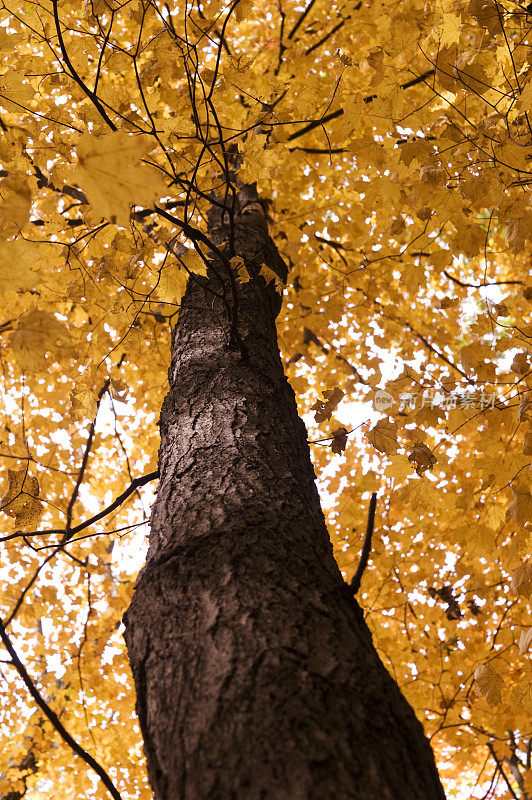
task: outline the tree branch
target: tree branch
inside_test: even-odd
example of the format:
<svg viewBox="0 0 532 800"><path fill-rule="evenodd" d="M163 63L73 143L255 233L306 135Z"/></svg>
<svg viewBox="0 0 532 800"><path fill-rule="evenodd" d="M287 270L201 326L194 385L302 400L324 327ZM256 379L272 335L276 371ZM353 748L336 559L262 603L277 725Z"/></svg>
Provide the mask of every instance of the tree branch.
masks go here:
<svg viewBox="0 0 532 800"><path fill-rule="evenodd" d="M108 775L101 765L86 751L73 738L64 727L56 714L48 705L34 684L17 654L6 632L2 621L0 619L0 636L15 668L28 689L29 693L55 729L74 753L81 757L98 775L110 793L114 800L121 800L121 797Z"/></svg>
<svg viewBox="0 0 532 800"><path fill-rule="evenodd" d="M310 122L303 128L295 132L288 137L287 141L292 141L317 127L318 127L333 119L335 119L344 114L343 108L340 108L320 119L314 120ZM435 73L435 69L432 69L412 80L401 85L401 89L406 89L424 81L428 77ZM378 95L371 95L364 98L364 102L367 103L372 102Z"/></svg>
<svg viewBox="0 0 532 800"><path fill-rule="evenodd" d="M73 80L77 83L82 90L91 100L97 110L112 131L116 131L117 127L110 119L96 94L90 90L80 77L72 64L68 55L61 31L61 27L58 10L58 0L52 0L53 4L53 13L56 31L62 56Z"/></svg>
<svg viewBox="0 0 532 800"><path fill-rule="evenodd" d="M126 490L117 497L113 501L110 505L90 518L82 522L75 526L71 527L70 532L71 537L85 529L109 514L124 502L129 496L135 492L137 488L159 477L159 470L132 479L130 484ZM18 531L0 538L0 542L6 542L23 536L28 537L41 536L55 534L65 534L64 530L60 529L52 529L47 531L41 530L25 533Z"/></svg>
<svg viewBox="0 0 532 800"><path fill-rule="evenodd" d="M482 288L486 286L495 285L523 285L523 281L516 280L508 281L500 281L486 282L479 284L474 284L460 281L459 279L451 275L447 270L443 270L443 274L450 280L454 283L462 287L467 288Z"/></svg>
<svg viewBox="0 0 532 800"><path fill-rule="evenodd" d="M100 391L98 397L95 415L90 427L82 462L78 475L75 486L68 505L66 513L66 526L63 538L63 542L67 541L72 535L71 530L73 509L78 496L92 446L97 416L100 404L103 397L109 386L109 379L107 379Z"/></svg>
<svg viewBox="0 0 532 800"><path fill-rule="evenodd" d="M499 772L506 784L511 795L515 800L519 800L519 799L511 785L507 776L502 768L502 765L496 754L493 746L491 742L487 742L487 746L497 766Z"/></svg>
<svg viewBox="0 0 532 800"><path fill-rule="evenodd" d="M291 40L301 25L312 8L316 0L311 0L307 6L301 14L298 19L294 26L289 33L287 39Z"/></svg>
<svg viewBox="0 0 532 800"><path fill-rule="evenodd" d="M109 514L122 504L129 496L135 492L137 488L159 477L159 472L158 470L134 479L126 490L120 495L106 508L87 520L70 529L71 536L73 536L101 519Z"/></svg>
<svg viewBox="0 0 532 800"><path fill-rule="evenodd" d="M350 584L353 596L359 591L362 577L368 562L369 556L371 549L373 531L377 499L377 494L374 492L371 497L368 514L367 526L364 540L359 564Z"/></svg>
<svg viewBox="0 0 532 800"><path fill-rule="evenodd" d="M326 34L320 40L310 47L305 51L305 55L309 56L308 55L323 44L341 28L345 24L346 20L344 19L338 23ZM361 3L357 6L360 7Z"/></svg>

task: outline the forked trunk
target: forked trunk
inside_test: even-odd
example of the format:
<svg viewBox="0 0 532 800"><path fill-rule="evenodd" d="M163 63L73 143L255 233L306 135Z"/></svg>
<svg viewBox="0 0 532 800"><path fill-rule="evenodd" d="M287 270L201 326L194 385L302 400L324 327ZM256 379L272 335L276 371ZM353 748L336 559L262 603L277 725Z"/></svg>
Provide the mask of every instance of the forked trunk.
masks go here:
<svg viewBox="0 0 532 800"><path fill-rule="evenodd" d="M238 330L247 355L230 347L231 331L217 276L227 274L221 261L214 260L212 277L190 281L173 335L170 389L161 412L160 484L153 514L148 557L126 617L126 639L137 692L137 710L143 737L149 777L156 800L440 800L444 798L431 751L420 724L379 659L359 608L346 587L335 562L316 487L305 428L298 416L294 394L285 377L277 344L275 321L281 300L260 276L238 286ZM237 213L232 231L212 216L210 238L219 245L233 238L234 253L243 257L252 275L263 262L281 274L285 267L268 235L265 217L255 202Z"/></svg>

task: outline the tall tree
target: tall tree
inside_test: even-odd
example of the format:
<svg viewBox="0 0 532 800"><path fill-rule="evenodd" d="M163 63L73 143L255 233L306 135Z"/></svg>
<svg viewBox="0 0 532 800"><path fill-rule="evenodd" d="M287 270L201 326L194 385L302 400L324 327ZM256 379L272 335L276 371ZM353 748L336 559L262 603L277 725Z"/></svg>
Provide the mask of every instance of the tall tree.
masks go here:
<svg viewBox="0 0 532 800"><path fill-rule="evenodd" d="M285 377L277 343L275 323L281 304L274 282L259 274L264 265L285 282L287 269L267 231L265 212L246 186L236 195L236 208L210 214L209 237L219 251L239 260L250 279L236 286L230 324L221 291L231 289L223 258L216 254L209 265L207 277L189 282L173 337L169 392L161 412L160 482L152 520L148 560L139 577L132 605L126 616L126 635L137 693L137 710L143 735L149 776L157 800L176 798L361 798L444 798L430 748L413 713L378 658L360 610L335 563L315 484L305 429L298 416L294 395Z"/></svg>
<svg viewBox="0 0 532 800"><path fill-rule="evenodd" d="M233 697L243 729L224 730L202 749L193 737L179 743L188 758L220 758L220 779L244 782L244 761L230 771L221 751L240 742L250 761L262 760L255 782L269 781L266 760L252 751L268 741L294 781L294 760L317 792L336 763L336 792L344 784L393 785L399 762L389 760L406 741L404 792L439 791L429 749L388 671L427 732L447 795L528 800L532 797L531 8L509 0L44 0L0 5L1 719L0 798L151 797L141 745L146 735L150 776L161 794L175 750L163 757L174 724L197 732ZM144 731L120 621L125 618ZM359 747L346 750L340 737L356 724ZM334 729L322 745L313 736L315 720ZM309 446L325 511L326 531L308 458ZM378 493L375 533L363 533ZM149 513L160 476L149 548Z"/></svg>

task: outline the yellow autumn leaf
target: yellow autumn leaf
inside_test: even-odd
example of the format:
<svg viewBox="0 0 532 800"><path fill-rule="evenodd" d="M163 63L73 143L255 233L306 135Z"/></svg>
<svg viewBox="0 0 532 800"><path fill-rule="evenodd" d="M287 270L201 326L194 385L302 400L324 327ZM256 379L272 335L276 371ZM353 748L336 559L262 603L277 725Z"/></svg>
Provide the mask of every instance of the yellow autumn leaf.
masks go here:
<svg viewBox="0 0 532 800"><path fill-rule="evenodd" d="M477 691L486 699L490 706L499 705L502 701L501 691L504 686L504 681L502 677L493 667L490 663L478 666L474 675Z"/></svg>
<svg viewBox="0 0 532 800"><path fill-rule="evenodd" d="M528 598L532 595L532 563L524 562L518 568L514 570L511 583L511 587L513 591Z"/></svg>
<svg viewBox="0 0 532 800"><path fill-rule="evenodd" d="M441 28L437 30L439 37L439 44L441 48L457 44L460 36L461 20L460 16L452 13L446 13L443 18L443 24Z"/></svg>
<svg viewBox="0 0 532 800"><path fill-rule="evenodd" d="M49 249L43 244L17 239L19 240L0 242L0 292L26 290L33 288L39 278L38 273L33 269L40 258L45 257L50 253Z"/></svg>
<svg viewBox="0 0 532 800"><path fill-rule="evenodd" d="M141 160L150 151L152 144L149 139L122 131L112 131L100 137L84 133L77 145L78 165L74 173L74 179L86 194L95 213L123 226L128 226L131 204L149 207L165 193L165 184L157 170L153 167L141 164Z"/></svg>
<svg viewBox="0 0 532 800"><path fill-rule="evenodd" d="M18 233L28 221L30 213L32 194L26 177L16 174L6 179L0 186L0 190L2 199L0 203L0 230L5 237Z"/></svg>
<svg viewBox="0 0 532 800"><path fill-rule="evenodd" d="M519 642L519 652L521 656L527 653L532 643L532 627L521 631Z"/></svg>
<svg viewBox="0 0 532 800"><path fill-rule="evenodd" d="M532 713L532 681L524 681L522 685L519 686L514 693L514 698L518 707L522 708L525 713L530 717Z"/></svg>
<svg viewBox="0 0 532 800"><path fill-rule="evenodd" d="M522 89L519 99L519 106L525 111L532 114L532 80L529 80Z"/></svg>
<svg viewBox="0 0 532 800"><path fill-rule="evenodd" d="M387 477L394 478L397 485L403 483L406 478L413 474L414 468L405 455L392 455L389 459L390 462L385 469L385 473Z"/></svg>
<svg viewBox="0 0 532 800"><path fill-rule="evenodd" d="M37 524L42 514L42 503L37 499L40 490L37 478L28 474L25 468L18 470L7 470L8 486L7 491L0 501L0 508L7 515L13 517L17 528L27 528Z"/></svg>
<svg viewBox="0 0 532 800"><path fill-rule="evenodd" d="M230 262L232 267L235 271L237 275L237 280L242 283L246 283L250 281L251 277L248 271L244 261L241 256L236 256L232 258L231 257Z"/></svg>
<svg viewBox="0 0 532 800"><path fill-rule="evenodd" d="M272 270L267 266L264 263L261 267L259 274L264 278L266 284L273 282L275 289L279 294L283 294L284 284L280 277Z"/></svg>
<svg viewBox="0 0 532 800"><path fill-rule="evenodd" d="M410 481L399 490L404 500L408 502L408 507L420 515L427 511L433 513L434 509L438 506L439 498L438 493L431 482L423 478Z"/></svg>
<svg viewBox="0 0 532 800"><path fill-rule="evenodd" d="M126 402L127 400L128 388L127 384L123 381L119 379L113 379L110 381L109 390L111 395L114 400L121 402Z"/></svg>
<svg viewBox="0 0 532 800"><path fill-rule="evenodd" d="M498 530L504 521L505 517L505 509L502 504L492 501L486 503L484 507L483 519L486 525L493 530Z"/></svg>
<svg viewBox="0 0 532 800"><path fill-rule="evenodd" d="M437 459L433 452L422 442L416 442L411 453L408 456L408 460L415 465L416 474L420 475L427 470L431 470L437 461Z"/></svg>
<svg viewBox="0 0 532 800"><path fill-rule="evenodd" d="M329 420L344 396L344 392L336 386L333 390L325 390L323 393L323 400L317 400L312 407L312 409L315 413L315 419L317 423L320 423Z"/></svg>
<svg viewBox="0 0 532 800"><path fill-rule="evenodd" d="M16 330L10 335L9 343L20 369L31 372L38 372L45 371L49 362L58 362L73 355L74 351L69 333L64 324L48 312L35 309L21 316L17 323Z"/></svg>
<svg viewBox="0 0 532 800"><path fill-rule="evenodd" d="M512 487L513 501L508 508L507 514L510 518L514 518L519 525L525 527L528 522L532 520L532 494L528 491L527 487L519 485L515 487Z"/></svg>
<svg viewBox="0 0 532 800"><path fill-rule="evenodd" d="M474 370L483 365L486 359L489 359L491 352L488 346L477 342L464 346L460 351L460 357L462 364L466 370Z"/></svg>
<svg viewBox="0 0 532 800"><path fill-rule="evenodd" d="M196 273L194 274L205 276L207 275L207 265L206 261L196 249L188 249L186 253L179 256L179 260L186 271Z"/></svg>
<svg viewBox="0 0 532 800"><path fill-rule="evenodd" d="M188 274L184 268L177 262L172 263L168 262L161 269L157 281L155 292L162 302L173 304L179 304L185 292L188 279Z"/></svg>
<svg viewBox="0 0 532 800"><path fill-rule="evenodd" d="M240 178L244 181L248 183L265 181L269 180L272 171L281 165L281 155L274 149L267 147L266 137L262 135L251 134L245 143L241 146L241 150L243 157L243 163L239 171Z"/></svg>
<svg viewBox="0 0 532 800"><path fill-rule="evenodd" d="M425 279L425 271L422 265L411 264L402 271L402 279L406 287L411 294L415 294L420 286L424 285Z"/></svg>
<svg viewBox="0 0 532 800"><path fill-rule="evenodd" d="M495 537L492 529L483 524L471 524L471 525L461 529L460 532L464 537L464 543L468 553L482 557L494 552L496 547Z"/></svg>
<svg viewBox="0 0 532 800"><path fill-rule="evenodd" d="M399 445L397 438L397 425L388 420L384 419L379 421L366 435L367 440L379 451L391 455L396 453Z"/></svg>
<svg viewBox="0 0 532 800"><path fill-rule="evenodd" d="M85 381L79 381L70 392L71 414L74 420L94 419L97 409L97 399L91 387Z"/></svg>

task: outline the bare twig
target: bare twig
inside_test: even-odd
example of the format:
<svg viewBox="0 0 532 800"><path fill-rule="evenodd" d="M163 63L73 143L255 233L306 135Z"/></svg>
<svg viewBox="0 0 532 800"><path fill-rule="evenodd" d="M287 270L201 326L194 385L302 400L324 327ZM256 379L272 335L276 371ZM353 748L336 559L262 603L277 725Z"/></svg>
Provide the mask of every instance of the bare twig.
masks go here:
<svg viewBox="0 0 532 800"><path fill-rule="evenodd" d="M354 595L359 591L363 574L367 565L371 548L377 499L377 494L374 492L371 497L369 506L367 526L361 554L360 560L356 571L350 583L350 587Z"/></svg>

